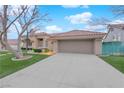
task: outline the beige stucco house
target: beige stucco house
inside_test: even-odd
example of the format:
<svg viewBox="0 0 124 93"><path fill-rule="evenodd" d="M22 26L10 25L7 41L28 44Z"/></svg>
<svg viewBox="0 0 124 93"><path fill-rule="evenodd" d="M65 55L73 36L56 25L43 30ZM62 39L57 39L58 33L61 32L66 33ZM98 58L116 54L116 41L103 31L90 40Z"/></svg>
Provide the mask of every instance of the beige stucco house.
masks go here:
<svg viewBox="0 0 124 93"><path fill-rule="evenodd" d="M88 31L80 30L75 30L71 31L62 33L50 34L48 34L43 32L41 33L37 33L30 35L29 40L30 49L31 48L40 49L49 48L47 49L51 50L56 53L60 52L69 53L81 53L90 54L94 54L98 55L101 54L102 42L102 40L105 35L105 33L99 32ZM24 35L22 38L22 44L24 48L26 45L26 39L25 41L26 37Z"/></svg>

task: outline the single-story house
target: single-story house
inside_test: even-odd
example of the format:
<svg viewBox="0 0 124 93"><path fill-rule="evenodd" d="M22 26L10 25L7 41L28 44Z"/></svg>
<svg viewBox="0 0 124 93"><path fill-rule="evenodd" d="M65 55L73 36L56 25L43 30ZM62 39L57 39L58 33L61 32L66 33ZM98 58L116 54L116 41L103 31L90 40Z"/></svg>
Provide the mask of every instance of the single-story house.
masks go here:
<svg viewBox="0 0 124 93"><path fill-rule="evenodd" d="M38 33L33 34L29 36L28 43L31 49L32 48L36 48L34 49L40 48L42 49L47 48L51 50L56 53L60 52L63 53L81 53L90 54L94 54L98 55L101 54L102 46L102 40L106 33L98 32L89 31L79 30L74 30L72 31L67 32L52 34L48 34L44 32ZM26 36L23 36L22 39L23 47L26 47Z"/></svg>
<svg viewBox="0 0 124 93"><path fill-rule="evenodd" d="M102 52L105 56L106 54L109 55L115 55L124 54L124 24L111 24L109 25L108 26L108 32L105 37L103 41L103 47Z"/></svg>

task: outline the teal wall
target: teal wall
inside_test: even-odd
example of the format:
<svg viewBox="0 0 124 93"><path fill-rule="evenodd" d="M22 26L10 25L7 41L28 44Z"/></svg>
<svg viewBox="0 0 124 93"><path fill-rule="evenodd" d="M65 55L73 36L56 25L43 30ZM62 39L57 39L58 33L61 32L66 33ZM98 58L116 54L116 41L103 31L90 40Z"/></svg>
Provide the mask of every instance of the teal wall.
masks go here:
<svg viewBox="0 0 124 93"><path fill-rule="evenodd" d="M124 41L123 43L121 42L103 42L102 45L102 54L105 55L123 55L124 53Z"/></svg>

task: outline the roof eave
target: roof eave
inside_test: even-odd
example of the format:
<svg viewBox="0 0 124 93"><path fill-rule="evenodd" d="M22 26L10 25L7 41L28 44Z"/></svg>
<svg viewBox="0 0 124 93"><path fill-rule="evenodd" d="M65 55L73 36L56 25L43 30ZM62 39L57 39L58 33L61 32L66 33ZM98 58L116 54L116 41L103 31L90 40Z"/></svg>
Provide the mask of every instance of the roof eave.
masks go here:
<svg viewBox="0 0 124 93"><path fill-rule="evenodd" d="M56 40L54 39L58 40L71 39L104 39L102 38L106 35L101 35L97 36L93 35L95 36L60 36L52 37L49 39L53 39Z"/></svg>

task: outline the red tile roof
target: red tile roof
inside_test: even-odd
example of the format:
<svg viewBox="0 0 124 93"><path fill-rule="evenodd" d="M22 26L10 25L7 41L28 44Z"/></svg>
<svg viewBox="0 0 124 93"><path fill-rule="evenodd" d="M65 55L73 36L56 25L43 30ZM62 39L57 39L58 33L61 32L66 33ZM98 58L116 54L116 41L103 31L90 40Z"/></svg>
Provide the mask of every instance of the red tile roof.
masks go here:
<svg viewBox="0 0 124 93"><path fill-rule="evenodd" d="M54 37L55 36L59 37L57 36L88 36L91 35L89 36L96 35L105 35L107 33L99 32L90 31L80 30L72 30L72 31L61 33L51 35Z"/></svg>
<svg viewBox="0 0 124 93"><path fill-rule="evenodd" d="M40 33L36 33L32 35L38 36L41 35L39 36L49 35L45 32L38 32Z"/></svg>
<svg viewBox="0 0 124 93"><path fill-rule="evenodd" d="M42 36L47 35L51 37L51 38L62 37L75 36L82 36L80 37L84 36L86 38L90 38L88 37L94 38L98 38L96 37L103 38L104 37L106 33L100 32L89 31L83 30L73 30L68 32L58 33L48 34L44 32L36 33L35 33L32 35L30 36ZM24 35L23 37L25 37Z"/></svg>
<svg viewBox="0 0 124 93"><path fill-rule="evenodd" d="M39 32L37 33L32 33L31 32L30 37L35 36L43 36L46 35L46 36L50 35L45 32ZM22 38L25 38L26 36L27 35L23 35Z"/></svg>

